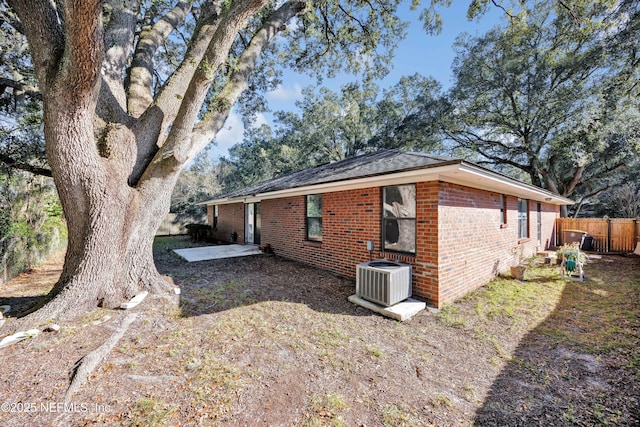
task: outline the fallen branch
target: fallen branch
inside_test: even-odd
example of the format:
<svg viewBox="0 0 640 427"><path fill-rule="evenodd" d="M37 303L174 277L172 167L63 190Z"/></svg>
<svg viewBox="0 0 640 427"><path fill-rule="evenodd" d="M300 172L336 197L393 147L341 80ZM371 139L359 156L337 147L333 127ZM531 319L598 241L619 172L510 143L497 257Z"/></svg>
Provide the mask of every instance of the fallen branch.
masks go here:
<svg viewBox="0 0 640 427"><path fill-rule="evenodd" d="M87 382L90 375L104 358L112 349L122 337L128 329L132 323L137 317L137 313L129 313L122 321L119 327L113 335L99 347L86 355L77 361L71 374L70 384L65 395L65 404L69 403L72 396L77 391Z"/></svg>

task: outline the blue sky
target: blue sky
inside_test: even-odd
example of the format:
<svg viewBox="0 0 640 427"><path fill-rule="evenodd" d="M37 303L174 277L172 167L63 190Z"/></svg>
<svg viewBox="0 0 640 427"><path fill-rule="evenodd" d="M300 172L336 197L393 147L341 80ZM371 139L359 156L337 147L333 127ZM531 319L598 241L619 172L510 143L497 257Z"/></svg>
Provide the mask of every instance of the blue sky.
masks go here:
<svg viewBox="0 0 640 427"><path fill-rule="evenodd" d="M406 4L400 13L404 19L411 22L406 38L399 43L393 62L393 70L377 84L382 88L396 84L401 77L418 73L427 76L431 76L440 82L445 89L452 85L451 67L455 54L453 47L456 38L460 33L465 32L475 35L482 34L492 27L504 22L503 11L491 6L482 17L473 21L468 21L465 14L470 0L454 0L451 6L440 10L443 21L443 30L438 36L428 36L424 31L418 17L418 11L411 12ZM307 76L285 71L282 85L276 91L266 94L271 111L296 111L295 101L302 97L301 89L316 82ZM216 138L217 144L210 153L216 158L227 155L230 147L242 141L244 128L238 116L232 112L223 129ZM323 85L335 91L339 90L342 85L357 78L350 75L341 75L334 79L324 79ZM263 117L261 122L268 122L268 117Z"/></svg>

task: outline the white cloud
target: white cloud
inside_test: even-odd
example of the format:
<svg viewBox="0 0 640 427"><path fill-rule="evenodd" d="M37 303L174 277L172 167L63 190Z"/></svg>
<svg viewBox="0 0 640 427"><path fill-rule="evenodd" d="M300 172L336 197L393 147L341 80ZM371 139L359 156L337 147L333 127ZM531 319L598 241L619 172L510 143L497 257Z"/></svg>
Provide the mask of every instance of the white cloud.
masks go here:
<svg viewBox="0 0 640 427"><path fill-rule="evenodd" d="M267 93L267 97L275 101L288 101L300 99L302 96L302 87L299 83L295 83L292 88L288 88L281 85L280 84L276 90Z"/></svg>
<svg viewBox="0 0 640 427"><path fill-rule="evenodd" d="M229 148L237 144L242 142L245 128L240 116L232 110L223 127L216 136L215 140L215 144L212 148L212 151L216 157L227 157ZM256 116L255 127L259 127L263 124L268 124L269 122L266 116L259 112Z"/></svg>
<svg viewBox="0 0 640 427"><path fill-rule="evenodd" d="M222 156L227 156L229 148L238 143L242 142L244 131L244 126L239 115L232 111L226 121L223 127L216 136L215 140L216 144L215 143L214 151L218 153Z"/></svg>

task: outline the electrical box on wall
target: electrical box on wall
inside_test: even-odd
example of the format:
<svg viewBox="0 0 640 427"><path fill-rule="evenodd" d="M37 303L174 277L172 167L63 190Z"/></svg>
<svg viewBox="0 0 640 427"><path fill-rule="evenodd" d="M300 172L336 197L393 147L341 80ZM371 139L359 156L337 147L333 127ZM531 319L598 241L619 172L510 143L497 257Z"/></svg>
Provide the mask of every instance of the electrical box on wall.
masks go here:
<svg viewBox="0 0 640 427"><path fill-rule="evenodd" d="M367 241L367 250L369 251L373 251L374 249L374 242L372 241Z"/></svg>

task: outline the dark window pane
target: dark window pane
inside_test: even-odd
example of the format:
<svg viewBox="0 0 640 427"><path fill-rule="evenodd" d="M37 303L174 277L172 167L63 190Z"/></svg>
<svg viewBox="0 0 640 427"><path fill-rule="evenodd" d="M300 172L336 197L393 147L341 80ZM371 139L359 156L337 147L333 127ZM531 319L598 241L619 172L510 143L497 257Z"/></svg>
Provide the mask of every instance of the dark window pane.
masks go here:
<svg viewBox="0 0 640 427"><path fill-rule="evenodd" d="M384 187L384 207L384 217L415 218L416 206L415 196L416 194L415 185L403 185L399 186Z"/></svg>
<svg viewBox="0 0 640 427"><path fill-rule="evenodd" d="M415 242L416 228L415 220L409 219L402 219L394 220L390 219L385 221L385 249L388 250L403 252L415 253Z"/></svg>
<svg viewBox="0 0 640 427"><path fill-rule="evenodd" d="M322 194L306 195L306 205L307 227L307 240L322 241Z"/></svg>
<svg viewBox="0 0 640 427"><path fill-rule="evenodd" d="M518 239L529 238L528 221L528 201L525 199L518 199Z"/></svg>
<svg viewBox="0 0 640 427"><path fill-rule="evenodd" d="M314 195L307 195L307 217L322 217L322 194L316 194Z"/></svg>
<svg viewBox="0 0 640 427"><path fill-rule="evenodd" d="M308 240L321 241L322 239L322 218L307 218L307 236Z"/></svg>
<svg viewBox="0 0 640 427"><path fill-rule="evenodd" d="M415 219L416 215L416 186L412 184L407 185L391 186L383 188L383 241L385 250L411 253L415 253L416 249L416 223Z"/></svg>

